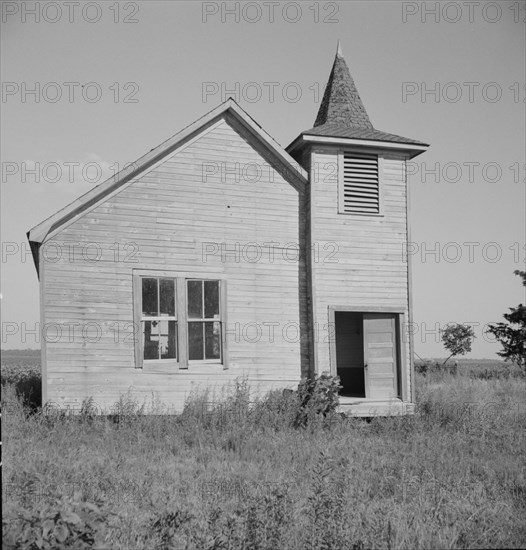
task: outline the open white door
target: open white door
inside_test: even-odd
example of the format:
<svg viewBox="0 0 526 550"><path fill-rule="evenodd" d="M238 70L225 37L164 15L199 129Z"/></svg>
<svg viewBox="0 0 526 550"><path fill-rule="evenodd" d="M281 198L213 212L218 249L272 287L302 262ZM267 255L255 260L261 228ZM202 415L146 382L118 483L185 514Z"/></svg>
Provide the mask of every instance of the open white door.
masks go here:
<svg viewBox="0 0 526 550"><path fill-rule="evenodd" d="M364 313L363 318L364 355L365 371L366 397L376 399L386 399L398 397L398 382L397 378L398 368L397 335L397 315L387 313Z"/></svg>

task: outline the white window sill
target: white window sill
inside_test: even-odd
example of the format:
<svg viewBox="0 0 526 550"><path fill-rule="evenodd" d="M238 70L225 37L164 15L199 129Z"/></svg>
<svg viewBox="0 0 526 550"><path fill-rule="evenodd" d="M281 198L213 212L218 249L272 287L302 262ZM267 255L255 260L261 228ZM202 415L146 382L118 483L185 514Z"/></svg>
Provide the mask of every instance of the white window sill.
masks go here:
<svg viewBox="0 0 526 550"><path fill-rule="evenodd" d="M225 367L222 362L214 361L190 361L187 367L181 367L179 363L169 360L163 361L144 361L141 370L146 373L153 373L174 374L178 373L199 374L208 374L229 369Z"/></svg>

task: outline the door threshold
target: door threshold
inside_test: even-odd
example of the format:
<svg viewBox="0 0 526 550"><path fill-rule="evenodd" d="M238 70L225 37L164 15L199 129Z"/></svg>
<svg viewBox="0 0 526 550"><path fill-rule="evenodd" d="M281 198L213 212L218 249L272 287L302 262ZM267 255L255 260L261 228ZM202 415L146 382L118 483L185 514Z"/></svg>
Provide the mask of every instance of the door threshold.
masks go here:
<svg viewBox="0 0 526 550"><path fill-rule="evenodd" d="M340 404L350 404L351 402L362 403L401 403L403 402L401 398L382 398L384 399L376 398L360 397L344 396L340 395L339 400Z"/></svg>
<svg viewBox="0 0 526 550"><path fill-rule="evenodd" d="M368 417L381 416L395 416L410 415L414 414L414 404L409 402L404 402L399 398L382 399L362 398L340 397L339 402L338 411L350 416Z"/></svg>

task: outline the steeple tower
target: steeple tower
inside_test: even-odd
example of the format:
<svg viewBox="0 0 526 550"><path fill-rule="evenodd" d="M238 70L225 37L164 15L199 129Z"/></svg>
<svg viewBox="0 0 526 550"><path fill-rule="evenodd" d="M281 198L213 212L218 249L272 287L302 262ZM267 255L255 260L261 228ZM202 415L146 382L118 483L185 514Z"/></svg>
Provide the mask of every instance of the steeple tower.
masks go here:
<svg viewBox="0 0 526 550"><path fill-rule="evenodd" d="M296 158L307 143L326 142L330 138L335 143L337 139L342 145L351 145L351 139L356 145L387 146L391 144L400 144L415 146L410 154L413 156L424 150L428 145L420 141L381 131L373 127L343 55L342 48L338 40L336 55L313 128L304 131L287 147L287 151ZM394 146L400 150L399 145ZM408 151L411 147L405 147Z"/></svg>
<svg viewBox="0 0 526 550"><path fill-rule="evenodd" d="M317 127L328 124L351 128L373 128L343 55L342 49L339 40L337 50L334 62L314 126Z"/></svg>

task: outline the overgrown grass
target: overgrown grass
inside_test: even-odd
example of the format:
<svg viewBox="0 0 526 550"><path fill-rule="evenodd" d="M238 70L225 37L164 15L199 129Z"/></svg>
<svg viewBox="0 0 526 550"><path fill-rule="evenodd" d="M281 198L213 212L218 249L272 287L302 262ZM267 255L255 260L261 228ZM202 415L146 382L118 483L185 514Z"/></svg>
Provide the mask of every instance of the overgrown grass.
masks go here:
<svg viewBox="0 0 526 550"><path fill-rule="evenodd" d="M417 376L418 409L414 417L379 418L369 421L332 414L309 414L307 422L298 422L300 401L297 394L275 392L253 403L248 385L240 379L221 404L210 410L207 395L193 396L182 416L142 415L141 404L124 395L112 419L92 415L87 402L82 415L62 418L30 412L13 384L2 384L4 415L4 547L41 548L148 548L245 549L486 548L520 548L526 546L526 482L525 475L526 381L522 378L476 379L460 368L457 374L432 373Z"/></svg>

